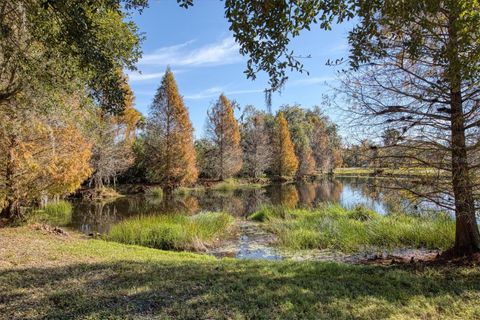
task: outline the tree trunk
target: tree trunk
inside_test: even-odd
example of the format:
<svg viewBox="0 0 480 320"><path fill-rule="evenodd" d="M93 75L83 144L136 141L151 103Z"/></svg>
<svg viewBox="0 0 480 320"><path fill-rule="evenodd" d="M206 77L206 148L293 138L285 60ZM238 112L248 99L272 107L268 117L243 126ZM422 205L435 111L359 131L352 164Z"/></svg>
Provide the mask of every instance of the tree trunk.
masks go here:
<svg viewBox="0 0 480 320"><path fill-rule="evenodd" d="M0 218L4 218L11 222L22 218L22 216L19 203L15 201L10 201L12 202L8 202L6 206L0 211Z"/></svg>
<svg viewBox="0 0 480 320"><path fill-rule="evenodd" d="M15 160L14 152L17 145L17 139L15 135L10 135L9 138L10 145L7 153L7 157L4 180L5 178L5 188L6 200L5 198L6 205L1 209L0 214L0 218L4 218L10 221L16 220L22 217L20 208L20 204L19 200L17 196L15 185L15 171L14 158Z"/></svg>
<svg viewBox="0 0 480 320"><path fill-rule="evenodd" d="M470 180L465 139L464 117L460 92L453 92L451 95L451 104L452 108L451 121L452 149L452 183L455 200L456 231L455 244L452 252L454 255L461 256L470 254L480 251L480 235L476 219L475 210L475 205L472 187Z"/></svg>
<svg viewBox="0 0 480 320"><path fill-rule="evenodd" d="M461 63L459 58L458 45L458 30L457 20L460 15L459 5L453 1L448 7L449 11L448 31L449 39L447 46L449 65L446 73L450 84L451 126L452 171L452 184L455 201L456 231L454 248L450 252L455 256L459 256L468 255L480 251L480 235L476 219L475 208L475 203L473 195L473 188L470 179L465 136L465 117L463 109L461 87L462 89L462 74L460 68Z"/></svg>

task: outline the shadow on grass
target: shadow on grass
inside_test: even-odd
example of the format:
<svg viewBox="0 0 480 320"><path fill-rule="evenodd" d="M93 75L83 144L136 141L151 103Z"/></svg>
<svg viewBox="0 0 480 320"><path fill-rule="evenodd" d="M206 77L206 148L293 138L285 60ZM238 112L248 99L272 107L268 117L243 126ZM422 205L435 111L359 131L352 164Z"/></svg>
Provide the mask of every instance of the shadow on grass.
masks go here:
<svg viewBox="0 0 480 320"><path fill-rule="evenodd" d="M43 318L52 319L105 318L179 318L184 319L241 318L321 318L332 319L355 318L386 318L400 315L425 318L454 316L473 317L480 314L480 310L476 302L480 296L480 279L478 270L446 269L427 269L421 272L388 267L343 265L324 263L271 263L227 260L198 262L199 261L148 262L122 261L113 263L79 264L54 268L11 269L0 273L0 318L9 319Z"/></svg>

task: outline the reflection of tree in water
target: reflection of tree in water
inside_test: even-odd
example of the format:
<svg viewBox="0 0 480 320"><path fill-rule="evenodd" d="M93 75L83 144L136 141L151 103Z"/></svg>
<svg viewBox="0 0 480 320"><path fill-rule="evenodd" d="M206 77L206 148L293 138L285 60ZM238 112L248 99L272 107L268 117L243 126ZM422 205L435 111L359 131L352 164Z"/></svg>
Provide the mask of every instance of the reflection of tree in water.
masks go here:
<svg viewBox="0 0 480 320"><path fill-rule="evenodd" d="M191 195L186 195L188 196L184 196L179 199L177 199L178 204L181 209L184 212L190 215L197 213L199 210L199 202L197 196Z"/></svg>
<svg viewBox="0 0 480 320"><path fill-rule="evenodd" d="M298 190L300 202L301 206L307 208L312 208L314 204L316 193L315 189L315 185L312 183L301 183L296 185L296 186Z"/></svg>
<svg viewBox="0 0 480 320"><path fill-rule="evenodd" d="M315 205L324 202L339 202L343 191L343 185L339 180L322 179L315 184Z"/></svg>
<svg viewBox="0 0 480 320"><path fill-rule="evenodd" d="M97 232L103 234L109 231L110 226L120 220L120 218L117 213L117 209L114 203L100 202L93 202L85 203L83 202L76 205L73 215L73 224L79 228L84 233L88 234Z"/></svg>
<svg viewBox="0 0 480 320"><path fill-rule="evenodd" d="M284 206L288 208L294 208L297 206L299 199L299 195L296 186L293 184L280 184L272 186L270 189L271 195L271 200L273 205L280 205Z"/></svg>
<svg viewBox="0 0 480 320"><path fill-rule="evenodd" d="M256 189L246 190L240 194L243 202L243 216L248 216L258 210L259 210L262 205L268 203L269 199L267 198L265 188L260 188Z"/></svg>
<svg viewBox="0 0 480 320"><path fill-rule="evenodd" d="M403 211L415 208L418 200L409 196L409 193L405 191L399 190L398 180L392 179L387 179L365 178L358 177L345 179L344 182L349 184L351 188L359 192L362 196L370 201L374 201L378 203L382 203L385 208L385 212L403 212ZM403 183L409 183L406 179Z"/></svg>
<svg viewBox="0 0 480 320"><path fill-rule="evenodd" d="M207 190L202 196L198 198L198 203L201 210L206 211L213 211L224 212L229 213L235 216L243 216L244 210L243 203L241 197L241 190L234 190L223 191L211 190Z"/></svg>
<svg viewBox="0 0 480 320"><path fill-rule="evenodd" d="M196 195L187 195L177 196L171 195L169 196L165 196L160 199L152 197L146 197L146 201L145 201L148 205L143 213L150 214L169 214L173 213L192 214L198 212L198 201Z"/></svg>

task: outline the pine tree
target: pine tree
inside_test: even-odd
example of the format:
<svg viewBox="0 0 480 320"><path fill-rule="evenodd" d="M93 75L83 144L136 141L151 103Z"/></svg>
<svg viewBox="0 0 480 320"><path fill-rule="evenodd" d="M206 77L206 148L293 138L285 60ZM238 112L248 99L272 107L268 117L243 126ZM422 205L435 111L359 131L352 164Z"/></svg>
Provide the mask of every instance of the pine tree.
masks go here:
<svg viewBox="0 0 480 320"><path fill-rule="evenodd" d="M193 129L189 117L188 111L184 104L183 100L179 93L173 74L169 68L165 74L155 96L151 109L150 117L147 122L145 145L146 160L148 158L147 168L149 180L158 183L168 192L177 187L191 184L196 181L198 174L196 166L196 156L193 141Z"/></svg>
<svg viewBox="0 0 480 320"><path fill-rule="evenodd" d="M208 112L207 132L211 140L215 146L215 151L212 158L215 176L221 180L231 177L240 171L243 163L242 159L243 155L240 143L240 133L238 124L234 116L234 111L231 103L222 93L217 101Z"/></svg>
<svg viewBox="0 0 480 320"><path fill-rule="evenodd" d="M291 139L290 133L288 128L288 124L282 111L277 115L276 122L276 126L274 134L274 159L273 166L272 170L275 175L282 177L289 177L294 176L298 168L299 163L294 150L294 145Z"/></svg>

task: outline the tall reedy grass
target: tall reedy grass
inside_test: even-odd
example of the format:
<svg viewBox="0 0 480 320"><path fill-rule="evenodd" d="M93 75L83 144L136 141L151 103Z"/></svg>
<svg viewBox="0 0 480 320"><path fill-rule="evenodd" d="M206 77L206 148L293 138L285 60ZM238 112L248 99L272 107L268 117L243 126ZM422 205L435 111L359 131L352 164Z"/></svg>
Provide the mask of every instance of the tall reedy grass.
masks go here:
<svg viewBox="0 0 480 320"><path fill-rule="evenodd" d="M30 218L29 217L29 222L34 223L44 223L49 224L55 226L63 226L68 225L71 221L72 217L73 207L71 203L63 200L47 203L44 207L40 209L34 210Z"/></svg>
<svg viewBox="0 0 480 320"><path fill-rule="evenodd" d="M129 244L139 245L166 250L186 250L201 251L215 243L219 237L225 234L231 226L233 221L233 217L226 213L214 212L205 212L192 216L188 216L176 214L172 215L150 216L136 217L125 220L112 227L105 239L109 240Z"/></svg>
<svg viewBox="0 0 480 320"><path fill-rule="evenodd" d="M264 222L265 228L277 235L280 246L292 249L334 249L346 252L351 252L374 248L389 249L411 247L433 249L445 249L453 246L455 234L455 221L446 214L442 213L426 216L417 216L396 213L383 216L363 206L357 206L351 209L344 208L337 204L327 204L315 209L297 209L291 210L280 207L265 207L251 215L250 219Z"/></svg>

